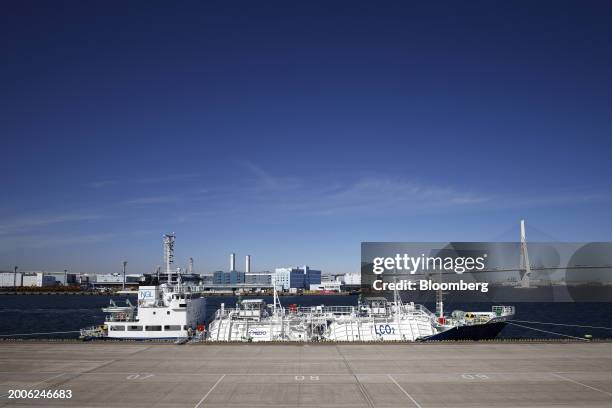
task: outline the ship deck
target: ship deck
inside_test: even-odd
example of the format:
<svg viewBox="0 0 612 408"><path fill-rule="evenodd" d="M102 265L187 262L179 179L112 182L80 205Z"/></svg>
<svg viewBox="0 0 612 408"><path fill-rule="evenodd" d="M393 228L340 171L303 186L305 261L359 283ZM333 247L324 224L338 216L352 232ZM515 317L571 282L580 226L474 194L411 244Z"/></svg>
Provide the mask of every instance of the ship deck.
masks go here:
<svg viewBox="0 0 612 408"><path fill-rule="evenodd" d="M0 406L157 407L228 407L232 408L271 407L498 407L608 407L612 406L612 343L470 343L347 345L318 344L170 345L129 342L60 343L0 342ZM72 390L72 399L7 399L8 389L57 389Z"/></svg>

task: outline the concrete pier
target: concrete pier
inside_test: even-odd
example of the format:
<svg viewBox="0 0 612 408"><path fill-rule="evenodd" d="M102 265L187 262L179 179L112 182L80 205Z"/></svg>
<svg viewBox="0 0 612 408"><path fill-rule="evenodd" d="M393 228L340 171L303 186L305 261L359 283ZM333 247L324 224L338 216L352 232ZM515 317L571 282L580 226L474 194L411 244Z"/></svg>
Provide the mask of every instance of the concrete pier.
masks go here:
<svg viewBox="0 0 612 408"><path fill-rule="evenodd" d="M320 344L280 345L169 345L138 343L0 343L0 406L147 407L228 407L232 408L271 407L416 407L612 407L612 343L593 343L507 344L501 343L437 344L325 345ZM7 399L10 389L33 390L72 390L72 399Z"/></svg>

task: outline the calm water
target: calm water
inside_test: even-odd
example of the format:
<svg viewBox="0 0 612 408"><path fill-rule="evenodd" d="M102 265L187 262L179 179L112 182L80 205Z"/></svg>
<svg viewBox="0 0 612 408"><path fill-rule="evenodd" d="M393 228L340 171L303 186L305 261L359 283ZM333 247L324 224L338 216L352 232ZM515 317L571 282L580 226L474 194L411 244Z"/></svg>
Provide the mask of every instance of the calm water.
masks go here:
<svg viewBox="0 0 612 408"><path fill-rule="evenodd" d="M102 323L104 318L101 308L107 305L112 296L46 295L0 295L0 334L18 334L75 331L81 328ZM612 303L516 303L517 313L515 319L532 321L612 327ZM358 296L283 296L280 301L286 306L293 303L303 306L324 305L356 305ZM612 330L548 326L525 324L537 328L580 337L589 334L596 338L612 338ZM510 338L553 338L557 336L509 325L503 331L501 337ZM208 297L207 315L209 320L222 302L228 307L234 306L237 298L229 297ZM445 305L447 312L455 309L466 310L490 310L491 305L486 303L454 303ZM45 334L33 336L15 336L26 338L77 338L79 333L67 333L65 334ZM123 302L127 297L113 296L114 301ZM436 307L432 304L425 304L431 311ZM132 303L136 303L135 297L130 297ZM272 302L272 298L265 298L268 303Z"/></svg>

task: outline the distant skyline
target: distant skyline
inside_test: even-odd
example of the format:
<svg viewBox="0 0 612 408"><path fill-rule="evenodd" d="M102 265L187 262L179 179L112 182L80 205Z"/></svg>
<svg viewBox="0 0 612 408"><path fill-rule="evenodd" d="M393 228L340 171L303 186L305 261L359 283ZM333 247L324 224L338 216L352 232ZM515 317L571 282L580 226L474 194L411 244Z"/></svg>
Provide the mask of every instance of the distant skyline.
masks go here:
<svg viewBox="0 0 612 408"><path fill-rule="evenodd" d="M240 265L250 253L255 271L307 264L326 273L358 272L361 241L476 241L517 239L519 219L552 239L564 241L612 241L612 78L612 7L606 2L413 3L329 2L214 3L109 2L98 5L76 2L22 2L6 4L0 17L2 89L0 124L2 139L0 222L0 268L117 272L125 259L130 273L149 272L162 263L162 234L175 231L177 266L184 266L193 256L197 273L227 269L229 254L235 252Z"/></svg>

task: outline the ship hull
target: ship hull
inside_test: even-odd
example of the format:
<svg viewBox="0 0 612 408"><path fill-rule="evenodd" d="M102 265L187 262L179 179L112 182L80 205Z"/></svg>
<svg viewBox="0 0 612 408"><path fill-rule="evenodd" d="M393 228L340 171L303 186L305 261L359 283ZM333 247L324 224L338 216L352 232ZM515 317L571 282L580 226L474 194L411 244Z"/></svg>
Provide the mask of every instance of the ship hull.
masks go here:
<svg viewBox="0 0 612 408"><path fill-rule="evenodd" d="M431 336L424 338L423 341L460 340L469 340L473 341L484 340L490 340L497 337L507 324L508 323L503 321L473 325L457 326Z"/></svg>

